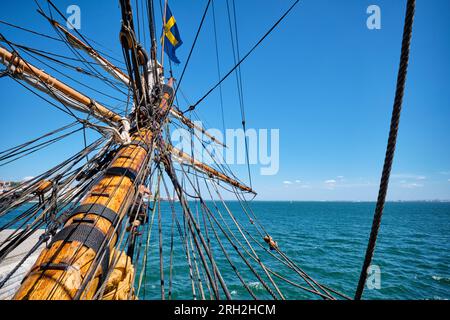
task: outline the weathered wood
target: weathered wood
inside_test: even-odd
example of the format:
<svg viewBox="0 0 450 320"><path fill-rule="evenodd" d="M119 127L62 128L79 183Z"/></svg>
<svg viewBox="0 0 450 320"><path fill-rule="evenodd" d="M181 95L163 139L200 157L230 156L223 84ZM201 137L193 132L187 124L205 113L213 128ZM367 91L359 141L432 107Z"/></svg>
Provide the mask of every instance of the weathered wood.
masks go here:
<svg viewBox="0 0 450 320"><path fill-rule="evenodd" d="M53 20L50 20L51 24L57 28L64 33L67 39L73 46L82 50L91 56L95 60L99 63L99 64L104 70L112 75L117 79L121 81L127 85L129 85L129 79L128 75L123 72L109 61L103 57L96 51L94 49L72 34L57 22Z"/></svg>
<svg viewBox="0 0 450 320"><path fill-rule="evenodd" d="M209 166L193 158L187 154L171 145L168 145L168 149L171 153L174 158L180 162L189 164L196 169L206 173L207 174L231 185L244 191L256 194L256 192L251 188L231 178Z"/></svg>
<svg viewBox="0 0 450 320"><path fill-rule="evenodd" d="M4 48L0 47L0 62L7 66L11 65L15 67L15 73L19 74L24 73L37 78L50 87L54 88L74 100L83 105L91 110L92 115L98 117L101 121L104 118L114 123L120 124L122 120L122 117L104 106L94 101L90 98L81 93L32 65Z"/></svg>
<svg viewBox="0 0 450 320"><path fill-rule="evenodd" d="M66 37L69 42L74 48L79 49L86 53L90 56L107 72L117 79L121 81L128 86L130 85L130 80L128 75L124 73L121 69L117 67L107 59L100 54L95 50L80 39L71 33L57 22L53 20L49 21L57 28L64 33ZM226 145L218 139L210 134L203 128L199 126L193 122L182 113L172 107L171 106L170 112L172 116L178 119L189 128L194 129L202 133L212 141L226 148Z"/></svg>
<svg viewBox="0 0 450 320"><path fill-rule="evenodd" d="M199 126L186 117L180 112L176 110L172 107L170 111L172 115L173 116L178 119L189 128L194 129L200 132L210 139L211 141L216 143L221 146L226 147L226 145L221 141L214 136L208 133L203 127Z"/></svg>
<svg viewBox="0 0 450 320"><path fill-rule="evenodd" d="M13 299L54 300L60 300L73 299L88 273L97 254L91 249L76 241L69 243L62 241L57 241L49 249L44 249ZM126 214L136 191L133 181L127 176L122 177L105 175L92 189L82 202L81 205L100 204L116 212L122 217ZM148 159L146 150L140 146L134 145L121 148L110 167L117 167L126 168L138 172L147 164ZM114 228L108 220L93 214L81 214L73 217L66 222L65 227L74 223L74 219L81 218L92 219L96 221L94 225L105 234L112 234ZM100 268L83 293L84 299L92 299L98 287L102 273L107 271ZM149 130L143 129L132 137L132 141L136 142L140 141L148 145L152 144L152 135ZM63 263L71 266L66 270L47 270L40 268L50 263L55 264ZM116 235L113 235L110 245L111 252L116 242Z"/></svg>

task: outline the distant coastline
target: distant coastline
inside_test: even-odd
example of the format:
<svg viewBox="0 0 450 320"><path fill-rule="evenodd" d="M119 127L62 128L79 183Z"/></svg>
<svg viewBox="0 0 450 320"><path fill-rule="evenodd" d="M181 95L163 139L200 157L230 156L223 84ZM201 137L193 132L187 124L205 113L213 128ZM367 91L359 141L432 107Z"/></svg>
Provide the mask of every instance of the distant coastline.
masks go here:
<svg viewBox="0 0 450 320"><path fill-rule="evenodd" d="M326 203L376 203L376 200L253 200L253 202L281 202L285 203L288 202L299 203L303 202ZM386 203L450 203L450 199L446 200L442 200L436 199L438 200L387 200Z"/></svg>
<svg viewBox="0 0 450 320"><path fill-rule="evenodd" d="M287 203L372 203L376 203L375 199L370 201L368 200L361 201L357 200L254 200L250 202L256 202L260 203L269 202L274 203L272 202ZM450 199L448 200L391 200L385 202L387 203L450 203ZM160 200L164 203L171 200L165 198ZM227 202L240 202L237 200L224 200ZM28 203L38 203L38 200L32 200ZM177 202L179 200L175 199L171 201ZM207 203L213 200L206 200ZM191 203L196 200L190 200ZM215 201L219 201L217 198Z"/></svg>

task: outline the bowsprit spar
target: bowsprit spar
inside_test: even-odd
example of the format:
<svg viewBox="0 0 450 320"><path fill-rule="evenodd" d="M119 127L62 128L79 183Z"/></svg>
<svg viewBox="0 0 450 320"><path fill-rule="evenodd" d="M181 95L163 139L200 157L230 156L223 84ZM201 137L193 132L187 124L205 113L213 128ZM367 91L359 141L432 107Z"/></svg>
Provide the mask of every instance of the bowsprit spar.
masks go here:
<svg viewBox="0 0 450 320"><path fill-rule="evenodd" d="M208 1L189 55L179 81L173 78L171 69L167 79L164 67L164 40L159 49L156 40L155 11L153 1L137 0L133 7L130 0L119 0L122 19L120 34L123 59L115 58L96 42L88 38L76 29L65 29L66 18L51 0L47 0L46 10L35 0L38 11L54 30L55 36L1 21L5 25L66 47L71 56L20 44L0 33L0 61L6 67L0 76L10 78L53 107L73 118L73 122L19 145L0 152L0 166L9 165L77 134L84 134L84 148L54 167L34 178L18 183L0 196L0 233L10 232L0 241L0 264L23 243L35 239L28 251L0 280L0 289L10 282L26 262L32 259L31 266L14 295L13 299L94 299L117 300L146 298L146 283L148 276L158 274L148 266L159 265L160 299L173 299L180 281L174 282L174 275L183 270L193 299L233 299L230 281L244 292L240 297L281 299L294 298L349 299L347 296L313 279L288 255L260 222L247 199L256 195L255 191L237 178L228 166L208 150L207 144L224 144L192 121L197 105L234 72L241 83L239 66L296 5L297 0L250 51L241 59L238 53L235 66L216 84L206 95L183 113L175 105L185 71L208 12L213 12L215 30L214 1ZM189 129L192 146L200 146L203 150L180 150L171 145L170 131L180 127ZM226 0L233 47L237 42L237 23L234 15L234 37L232 18L235 7L234 0ZM194 156L206 152L213 161L211 165L202 162ZM87 130L95 130L97 138L88 144L86 137ZM232 205L224 199L224 193L234 195L237 205ZM162 21L166 21L167 2L160 6ZM91 81L99 82L109 90L90 85ZM76 79L76 75L89 78L90 82ZM155 246L159 254L149 255ZM81 91L91 91L97 99ZM257 282L258 288L250 284ZM147 52L147 38L150 44Z"/></svg>

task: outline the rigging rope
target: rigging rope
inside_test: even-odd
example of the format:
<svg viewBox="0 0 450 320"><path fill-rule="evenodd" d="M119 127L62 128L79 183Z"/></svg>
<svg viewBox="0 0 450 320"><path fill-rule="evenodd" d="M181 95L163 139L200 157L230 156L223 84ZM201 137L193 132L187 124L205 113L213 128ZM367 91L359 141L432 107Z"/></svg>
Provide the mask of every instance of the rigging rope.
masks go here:
<svg viewBox="0 0 450 320"><path fill-rule="evenodd" d="M62 40L45 34L28 29L21 27L11 23L5 22L7 21L0 20L0 24L6 25L23 31L37 35L43 37L50 39L55 41L62 42Z"/></svg>
<svg viewBox="0 0 450 320"><path fill-rule="evenodd" d="M182 113L186 113L192 111L207 97L218 87L222 84L222 82L228 78L253 52L267 37L286 17L291 11L299 2L301 0L296 0L290 7L278 20L262 37L247 53L221 80L216 84L203 96L193 105L192 105L186 110Z"/></svg>
<svg viewBox="0 0 450 320"><path fill-rule="evenodd" d="M151 164L139 172L135 182L135 187L146 181L154 164L160 171L159 163L163 162L167 174L171 180L180 201L182 208L184 227L184 234L174 207L173 200L169 200L172 210L172 220L170 246L169 279L168 299L172 299L172 274L174 250L174 232L176 227L182 241L189 267L189 276L191 280L193 297L197 298L196 288L198 288L198 297L205 299L205 291L209 290L210 297L220 298L219 289L221 287L227 298L231 298L231 294L228 289L220 272L219 267L213 253L214 249L221 250L241 283L251 296L256 299L255 294L238 269L238 261L233 260L231 255L227 253L226 241L222 241L224 235L230 244L242 260L255 275L269 294L275 298L284 298L283 294L271 275L272 275L292 285L323 297L329 298L329 295L317 291L313 285L310 286L314 289L307 288L295 283L276 273L264 263L260 259L259 255L255 250L250 241L258 243L236 218L220 194L218 188L223 187L216 180L204 173L195 171L191 172L186 172L183 164L180 166L183 173L183 180L179 184L172 162L164 151L163 139L163 133L159 132L154 133L159 143L159 147L160 157L153 161L146 158L145 162ZM80 200L82 196L86 194L87 188L97 181L99 176L92 178L92 175L87 178L83 177L79 185L81 189L77 190L74 188L65 193L61 189L65 186L69 187L75 178L89 168L98 158L95 157L79 168L69 174L66 173L76 164L74 163L64 173L65 180L58 184L58 189L54 189L55 198L45 199L41 205L46 208L42 215L45 216L51 209L51 205L54 204L61 208L70 203L75 199ZM93 262L89 267L83 282L76 295L75 299L83 298L91 286L93 286L94 279L102 266L101 263L106 254L106 249L109 248L112 240L112 235L117 232L118 225L111 227L108 231L108 236L103 240ZM163 253L163 238L161 202L159 188L161 187L158 185L157 197L153 199L154 204L153 208L152 223L146 239L146 250L148 251L151 232L151 228L156 211L158 209L158 223L160 255L161 288L162 298L165 299ZM121 234L116 237L121 239L114 243L114 256L109 261L109 266L106 270L102 270L103 274L107 273L106 278L110 277L120 257L120 247L128 244L128 248L133 247L133 251L136 244L135 239L130 232L124 244L126 232L125 227ZM286 13L242 60L239 56L239 45L237 45L237 59L241 62L234 61L236 66L230 73L237 69L237 79L239 95L239 99L241 103L241 111L243 115L243 125L245 131L245 115L243 111L242 77L240 70L240 65L247 57L264 39L289 12L299 1L296 1ZM235 193L243 211L249 219L255 222L255 226L261 236L266 232L255 216L250 207L244 207L243 203L246 204L245 199L240 198L241 193L233 187L230 192ZM187 61L182 74L181 79L176 89L178 90L189 62L209 7L211 0L209 0L204 13ZM297 271L305 280L308 284L309 277L280 251L278 252L282 258L276 257L279 261L284 262L291 268ZM200 179L204 179L203 180L213 203L214 208L210 209L200 193L201 192ZM215 192L217 193L220 200L219 204L223 205L229 217L224 217L221 212L213 197L214 196L209 188L208 182L211 182ZM141 15L137 10L137 17L138 31L142 36L145 42L146 37L144 25L140 33L141 22L144 23L145 15L143 7ZM126 197L133 198L132 212L136 206L140 207L142 204L142 199L137 203L137 192L134 196L130 195L132 187L127 192ZM139 285L138 294L145 274L146 278L147 259L146 252L144 258L143 267L139 280ZM97 290L93 298L101 299L105 293L106 285L106 280ZM217 167L225 172L230 171L230 175L234 175L233 174L227 164L223 165L216 160L214 156L210 154ZM39 206L36 205L29 216L26 214L22 215L20 221L38 215L40 211ZM184 184L184 178L186 176L194 191L194 196L189 195ZM218 60L217 32L215 22L215 15L213 10L217 62ZM260 275L256 269L251 265L252 258L265 273ZM89 152L79 154L72 162L81 162L81 159L88 156ZM139 250L137 254L131 253L131 259L135 264L139 263ZM161 172L160 177L166 190L167 197L170 199L170 194ZM57 288L56 284L60 282L62 278L56 279L50 298L55 294ZM237 41L237 35L236 14L233 1L234 21L236 32L236 43ZM132 219L129 215L128 219L123 218L119 224L128 223L132 223ZM120 191L116 187L111 194L111 199ZM34 55L39 55L38 53L31 50L27 50L27 54L32 53L34 58L37 59ZM193 205L187 201L189 197L196 199ZM212 246L212 242L215 238L219 248ZM88 125L87 121L77 121L83 123L83 130ZM36 186L37 181L32 185L28 185L28 191ZM210 151L202 140L202 147L210 153ZM26 234L20 234L18 240L25 239ZM111 187L110 182L104 186L104 190ZM19 151L14 148L7 151L13 153ZM81 62L89 63L84 59L74 59ZM136 0L136 8L139 9L139 0ZM220 79L220 67L218 62L218 74ZM188 177L193 175L195 178L194 182ZM75 258L82 246L80 246L74 256ZM323 288L328 289L317 284L319 288L326 292ZM133 297L133 293L131 290L128 297ZM170 137L170 132L167 132L167 141ZM134 158L130 155L129 161L134 161ZM220 87L222 82L228 75L218 83ZM196 214L191 211L195 208L193 206L197 209ZM231 223L227 223L225 219L231 219ZM234 42L233 32L231 30L232 41ZM192 148L192 158L195 158L194 152ZM48 2L58 11L51 1ZM140 249L142 238L138 238L141 240L138 245ZM106 149L112 149L111 143ZM131 71L131 60L128 69ZM193 142L195 132L191 136ZM68 211L72 212L76 208L72 208ZM239 241L238 237L242 237L243 241ZM207 288L203 289L203 284L206 284ZM50 57L41 56L49 60ZM172 98L176 100L176 93ZM124 179L124 173L120 178L120 179ZM145 294L145 280L144 282L144 296ZM233 54L235 54L234 45L233 47ZM137 218L137 214L134 218L135 222ZM168 241L164 241L167 247ZM69 64L63 65L68 68ZM213 210L217 211L218 217ZM101 167L97 173L102 171ZM1 152L0 156L5 156ZM219 216L223 223L219 221ZM35 224L34 227L41 226ZM131 53L136 54L135 50ZM96 218L96 224L99 218ZM162 162L161 158L166 161ZM249 216L253 215L253 219ZM228 250L233 254L232 250ZM132 258L136 256L135 260ZM14 203L18 206L17 202Z"/></svg>
<svg viewBox="0 0 450 320"><path fill-rule="evenodd" d="M404 27L399 70L398 73L397 84L389 135L384 165L380 185L377 203L376 207L371 231L364 261L355 295L355 300L360 300L363 293L367 277L367 271L371 264L376 244L383 213L389 181L395 151L404 94L408 68L409 60L410 47L415 10L415 0L407 0L407 6Z"/></svg>
<svg viewBox="0 0 450 320"><path fill-rule="evenodd" d="M203 13L202 18L201 20L198 28L192 45L187 59L179 80L178 83L177 87L173 96L172 100L173 102L181 85L185 73L190 61L192 54L197 42L197 40L202 29L203 24L211 2L211 0L208 0L208 2Z"/></svg>
<svg viewBox="0 0 450 320"><path fill-rule="evenodd" d="M240 55L238 31L235 1L232 1L232 6L235 32L233 36L232 22L229 5L229 1L227 0L227 10L231 37L231 41L233 52L234 63L236 64L239 59L240 61ZM246 123L245 108L243 92L243 84L242 79L241 66L237 67L236 77L238 94L241 114L241 122L244 133L246 133ZM248 175L250 187L253 188L249 157L248 139L245 135L245 153L246 158ZM235 46L235 40L236 42L236 49Z"/></svg>
<svg viewBox="0 0 450 320"><path fill-rule="evenodd" d="M214 28L215 49L216 53L216 61L218 77L219 81L221 78L221 72L219 54L218 40L217 29L216 20L215 7L214 0L212 2L213 29ZM219 88L220 99L221 113L223 129L223 133L224 135L226 130L225 119L224 109L223 94L222 85L220 85Z"/></svg>

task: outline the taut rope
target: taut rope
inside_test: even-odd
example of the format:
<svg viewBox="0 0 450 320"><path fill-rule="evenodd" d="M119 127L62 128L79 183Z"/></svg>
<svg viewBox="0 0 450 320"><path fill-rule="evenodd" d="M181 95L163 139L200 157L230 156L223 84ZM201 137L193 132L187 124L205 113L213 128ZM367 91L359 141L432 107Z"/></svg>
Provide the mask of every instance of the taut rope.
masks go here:
<svg viewBox="0 0 450 320"><path fill-rule="evenodd" d="M361 272L358 285L355 296L355 300L360 300L362 295L367 277L367 270L371 264L375 248L380 225L384 208L389 181L396 145L398 131L406 81L409 59L410 45L412 34L412 30L415 11L415 0L408 0L405 21L401 53L400 64L398 75L396 92L391 121L390 131L383 170L380 185L377 203L374 216L373 223L363 266Z"/></svg>

